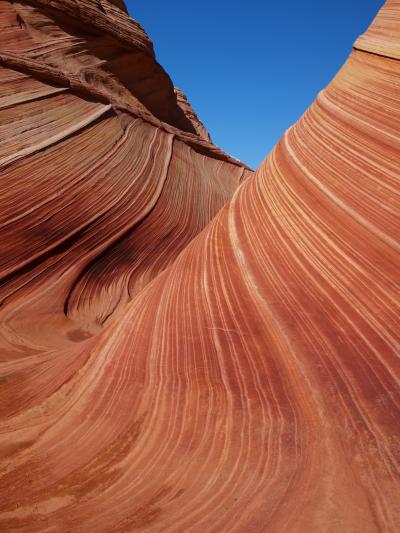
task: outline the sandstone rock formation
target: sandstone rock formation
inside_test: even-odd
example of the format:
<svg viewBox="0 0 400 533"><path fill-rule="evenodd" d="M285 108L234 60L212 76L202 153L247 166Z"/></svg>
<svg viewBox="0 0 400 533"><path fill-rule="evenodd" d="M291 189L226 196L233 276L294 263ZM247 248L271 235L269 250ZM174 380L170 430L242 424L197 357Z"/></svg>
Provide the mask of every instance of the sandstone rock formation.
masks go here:
<svg viewBox="0 0 400 533"><path fill-rule="evenodd" d="M127 16L122 0L32 0L0 4L0 208L1 239L0 304L0 530L32 532L186 531L357 532L399 531L400 527L399 440L399 276L398 233L400 154L400 1L388 0L366 34L357 41L348 62L296 125L288 131L255 174L214 146L201 122L154 57L152 45L142 28Z"/></svg>

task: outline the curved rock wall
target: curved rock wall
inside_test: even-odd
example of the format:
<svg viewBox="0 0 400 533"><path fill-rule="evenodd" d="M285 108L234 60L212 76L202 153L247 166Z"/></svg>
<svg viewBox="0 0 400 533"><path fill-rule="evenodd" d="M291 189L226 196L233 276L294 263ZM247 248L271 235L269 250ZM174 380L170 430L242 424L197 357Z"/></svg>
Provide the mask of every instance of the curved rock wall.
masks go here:
<svg viewBox="0 0 400 533"><path fill-rule="evenodd" d="M399 266L398 243L400 123L399 1L388 1L367 33L358 40L347 63L295 126L289 130L254 175L211 145L205 135L185 132L127 106L121 109L113 98L84 97L79 88L46 82L18 67L1 69L0 151L2 237L0 439L0 529L7 531L152 531L395 532L399 530Z"/></svg>

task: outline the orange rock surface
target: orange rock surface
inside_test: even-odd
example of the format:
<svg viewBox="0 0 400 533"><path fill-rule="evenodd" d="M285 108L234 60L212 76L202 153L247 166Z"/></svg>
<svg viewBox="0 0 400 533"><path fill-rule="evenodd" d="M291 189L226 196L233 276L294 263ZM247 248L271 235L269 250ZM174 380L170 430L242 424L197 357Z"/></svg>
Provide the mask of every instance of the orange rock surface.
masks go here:
<svg viewBox="0 0 400 533"><path fill-rule="evenodd" d="M396 532L400 530L399 197L400 154L400 1L388 0L367 32L359 38L346 64L294 127L290 128L255 174L213 145L208 134L188 102L155 59L151 43L141 26L129 18L121 0L31 0L0 3L0 386L0 531L45 532L355 532Z"/></svg>

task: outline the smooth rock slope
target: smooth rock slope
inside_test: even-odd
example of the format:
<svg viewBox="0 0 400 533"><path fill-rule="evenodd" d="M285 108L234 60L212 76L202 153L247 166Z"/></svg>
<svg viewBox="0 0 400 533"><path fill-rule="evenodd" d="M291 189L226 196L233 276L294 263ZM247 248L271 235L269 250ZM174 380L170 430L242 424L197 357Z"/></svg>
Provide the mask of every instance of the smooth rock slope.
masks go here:
<svg viewBox="0 0 400 533"><path fill-rule="evenodd" d="M399 439L400 435L399 294L400 60L400 1L388 0L367 32L356 43L347 63L295 126L288 131L255 174L212 144L210 137L187 100L156 61L151 43L140 25L129 18L121 0L36 0L0 3L0 264L0 531L108 532L112 531L213 532L397 532L400 528Z"/></svg>

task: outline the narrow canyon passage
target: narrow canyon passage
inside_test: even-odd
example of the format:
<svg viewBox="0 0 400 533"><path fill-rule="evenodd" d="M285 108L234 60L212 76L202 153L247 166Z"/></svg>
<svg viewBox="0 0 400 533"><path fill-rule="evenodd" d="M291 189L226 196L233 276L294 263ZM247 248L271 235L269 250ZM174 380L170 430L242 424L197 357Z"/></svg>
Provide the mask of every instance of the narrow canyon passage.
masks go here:
<svg viewBox="0 0 400 533"><path fill-rule="evenodd" d="M388 0L366 33L357 40L345 65L297 123L289 129L256 172L216 147L184 94L176 88L155 57L152 44L142 27L128 16L122 1L92 0L3 1L0 6L0 412L0 531L34 532L109 532L113 531L186 532L397 532L400 528L399 437L400 430L399 299L400 55L400 1Z"/></svg>

